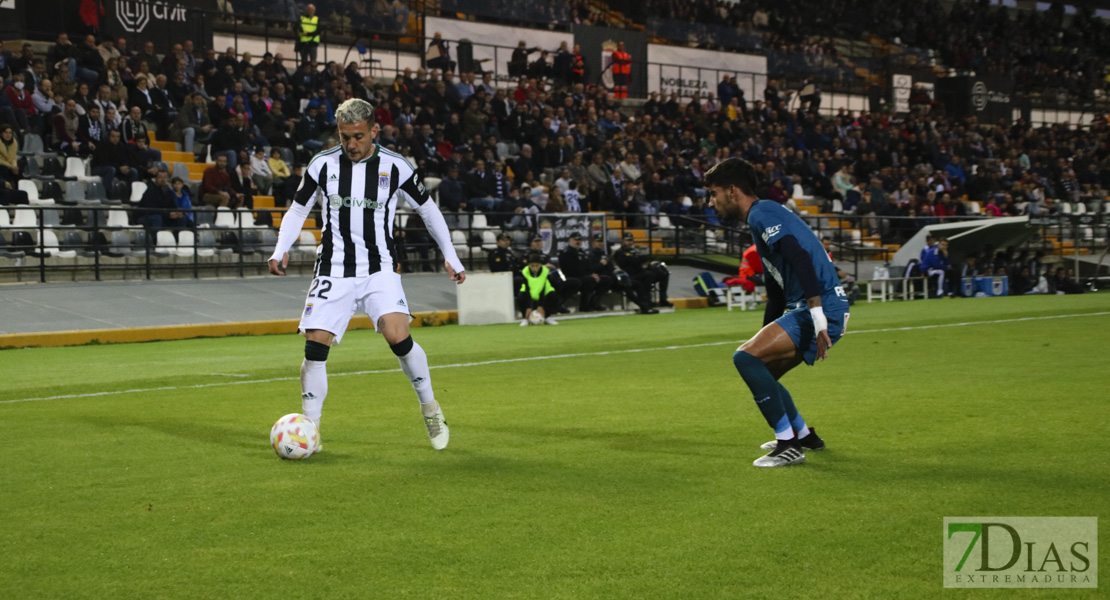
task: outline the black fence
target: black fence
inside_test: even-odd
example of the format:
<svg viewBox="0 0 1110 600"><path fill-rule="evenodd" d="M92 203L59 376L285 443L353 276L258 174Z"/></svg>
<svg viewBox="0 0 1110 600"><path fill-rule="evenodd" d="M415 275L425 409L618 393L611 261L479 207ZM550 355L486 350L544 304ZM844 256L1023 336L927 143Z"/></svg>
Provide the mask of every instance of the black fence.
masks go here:
<svg viewBox="0 0 1110 600"><path fill-rule="evenodd" d="M9 217L0 228L0 281L91 281L127 279L234 277L267 274L267 261L277 242L278 228L254 226L255 214L247 210L193 208L193 220L202 226L154 229L140 225L140 218L151 211L124 205L92 207L48 206L0 207ZM633 232L638 247L660 260L702 259L725 256L738 257L753 241L747 226L721 222L713 216L604 214L605 226L595 233L603 234L610 249L619 243L624 232ZM941 221L935 218L802 214L817 235L831 240L839 263L852 262L851 274L860 279L859 264L866 261L890 262L894 245L904 243L923 226ZM1104 208L1090 212L1041 216L1030 219L1028 240L1013 248L982 248L980 252L1041 252L1069 259L1106 254L1110 214ZM509 233L515 253L526 254L529 239L538 232L545 215L526 217L511 213L446 213L454 247L467 270L482 272L501 232ZM415 213L399 210L393 223L400 267L405 272L442 272L444 258ZM295 272L311 272L320 230L306 228L290 252L290 268ZM64 225L68 213L83 212L82 226ZM943 223L987 219L982 216L946 217ZM257 209L254 213L271 212L281 214L285 209Z"/></svg>

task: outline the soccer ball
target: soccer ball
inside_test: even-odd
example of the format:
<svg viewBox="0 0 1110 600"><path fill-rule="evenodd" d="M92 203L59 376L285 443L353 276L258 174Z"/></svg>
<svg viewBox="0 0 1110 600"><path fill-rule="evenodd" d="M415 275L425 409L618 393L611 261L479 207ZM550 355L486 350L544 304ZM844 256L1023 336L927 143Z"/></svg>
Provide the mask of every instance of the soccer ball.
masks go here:
<svg viewBox="0 0 1110 600"><path fill-rule="evenodd" d="M318 451L320 446L319 432L315 424L302 414L294 413L281 417L274 425L271 430L270 439L273 449L280 458L290 460L296 460L310 457Z"/></svg>
<svg viewBox="0 0 1110 600"><path fill-rule="evenodd" d="M533 311L529 317L529 321L531 325L542 325L544 322L544 317L539 312Z"/></svg>

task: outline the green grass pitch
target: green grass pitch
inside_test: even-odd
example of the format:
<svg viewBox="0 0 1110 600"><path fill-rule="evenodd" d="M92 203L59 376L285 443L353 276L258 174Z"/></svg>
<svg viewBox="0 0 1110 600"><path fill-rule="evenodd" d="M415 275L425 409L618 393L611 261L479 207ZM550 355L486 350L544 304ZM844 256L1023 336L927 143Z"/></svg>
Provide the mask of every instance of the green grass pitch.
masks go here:
<svg viewBox="0 0 1110 600"><path fill-rule="evenodd" d="M369 331L352 332L332 353L330 390L322 425L323 453L303 462L280 461L268 445L269 427L281 414L300 411L298 373L304 343L293 335L0 352L0 418L9 436L0 473L0 581L8 598L438 598L461 599L542 598L1097 598L1104 590L943 590L941 520L946 516L1106 516L1110 507L1109 296L1030 297L856 305L847 334L823 364L798 368L783 378L803 414L830 445L799 468L760 470L750 466L771 434L730 362L734 347L758 329L762 313L708 309L669 314L567 321L556 327L447 327L413 330L433 364L433 384L453 431L449 449L435 453L427 442L413 393L384 342Z"/></svg>

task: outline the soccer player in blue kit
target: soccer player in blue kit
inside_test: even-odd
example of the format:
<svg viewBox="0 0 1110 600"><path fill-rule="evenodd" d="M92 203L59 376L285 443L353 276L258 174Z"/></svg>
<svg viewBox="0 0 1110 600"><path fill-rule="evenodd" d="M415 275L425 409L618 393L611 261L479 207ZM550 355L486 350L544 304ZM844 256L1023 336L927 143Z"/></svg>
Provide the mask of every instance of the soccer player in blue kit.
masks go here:
<svg viewBox="0 0 1110 600"><path fill-rule="evenodd" d="M819 450L825 447L824 441L808 426L797 410L789 391L778 381L783 375L803 361L812 366L815 361L827 358L829 350L844 333L849 316L847 297L839 282L835 267L816 235L802 220L783 205L756 196L760 176L751 163L731 157L706 172L705 183L714 207L723 220L747 220L766 272L767 301L763 328L734 352L733 361L764 417L775 433L775 440L761 445L769 453L753 462L755 467L779 467L805 463L805 449Z"/></svg>

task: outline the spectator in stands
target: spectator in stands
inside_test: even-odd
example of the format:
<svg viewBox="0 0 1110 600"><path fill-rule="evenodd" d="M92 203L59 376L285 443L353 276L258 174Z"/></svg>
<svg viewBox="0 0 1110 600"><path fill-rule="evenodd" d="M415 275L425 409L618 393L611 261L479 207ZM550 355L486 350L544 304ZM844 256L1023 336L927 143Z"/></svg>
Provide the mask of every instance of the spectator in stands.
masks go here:
<svg viewBox="0 0 1110 600"><path fill-rule="evenodd" d="M18 164L19 143L15 136L13 127L9 124L0 124L0 181L7 182L17 182L20 178L20 170Z"/></svg>
<svg viewBox="0 0 1110 600"><path fill-rule="evenodd" d="M232 185L232 198L228 205L232 208L244 207L250 209L254 209L254 197L258 190L253 184L251 176L251 166L250 162L241 162L236 169L232 169L229 174Z"/></svg>
<svg viewBox="0 0 1110 600"><path fill-rule="evenodd" d="M31 92L25 89L23 73L14 73L11 79L11 84L4 88L4 95L10 103L15 123L23 132L34 132L38 133L42 131L42 119L37 115Z"/></svg>
<svg viewBox="0 0 1110 600"><path fill-rule="evenodd" d="M195 215L192 211L193 207L189 190L186 186L184 181L179 177L174 177L171 181L171 189L177 209L182 213L183 227L195 228L196 224Z"/></svg>
<svg viewBox="0 0 1110 600"><path fill-rule="evenodd" d="M232 113L217 130L211 141L212 158L219 156L225 157L229 169L234 169L237 165L240 152L250 147L250 140L246 131L241 125L241 117Z"/></svg>
<svg viewBox="0 0 1110 600"><path fill-rule="evenodd" d="M177 115L176 128L181 134L183 142L183 152L195 153L197 141L206 144L211 141L215 130L209 115L207 103L201 94L195 93L188 97L187 104Z"/></svg>
<svg viewBox="0 0 1110 600"><path fill-rule="evenodd" d="M183 211L179 210L172 191L167 184L167 173L159 170L153 182L144 193L137 207L142 210L136 217L137 222L147 228L151 235L165 228L182 228L187 226Z"/></svg>
<svg viewBox="0 0 1110 600"><path fill-rule="evenodd" d="M447 42L442 39L441 33L437 31L430 42L425 55L426 58L425 65L428 69L438 69L445 72L454 72L456 63L450 59L450 56Z"/></svg>
<svg viewBox="0 0 1110 600"><path fill-rule="evenodd" d="M153 76L161 72L161 63L154 51L154 45L152 41L148 41L144 43L142 51L135 54L130 63L132 65L140 65L145 62L148 72Z"/></svg>
<svg viewBox="0 0 1110 600"><path fill-rule="evenodd" d="M131 167L131 160L129 148L122 140L120 130L113 129L107 131L106 138L102 143L98 144L92 156L90 171L92 175L101 177L106 190L111 190L116 177L132 182L137 181L139 177L139 172Z"/></svg>
<svg viewBox="0 0 1110 600"><path fill-rule="evenodd" d="M265 156L264 148L260 147L256 147L249 166L250 173L250 177L259 193L263 195L269 194L275 180L275 175L271 170Z"/></svg>
<svg viewBox="0 0 1110 600"><path fill-rule="evenodd" d="M95 148L95 144L90 140L87 120L83 121L77 110L75 100L66 100L63 111L55 115L53 125L54 137L56 141L55 150L67 156L79 156L83 158L89 155Z"/></svg>
<svg viewBox="0 0 1110 600"><path fill-rule="evenodd" d="M44 128L48 124L53 127L53 118L57 112L61 112L61 106L56 102L53 90L53 83L48 79L44 79L40 82L38 90L33 93L32 98L35 108L35 114L41 116Z"/></svg>
<svg viewBox="0 0 1110 600"><path fill-rule="evenodd" d="M200 199L204 204L215 207L228 206L234 208L238 206L234 201L231 179L228 170L227 154L220 154L215 157L216 163L205 170L202 179Z"/></svg>
<svg viewBox="0 0 1110 600"><path fill-rule="evenodd" d="M437 190L440 206L445 213L451 213L465 211L473 211L464 191L463 184L458 178L459 169L457 163L450 163L447 168L446 176L442 180ZM454 216L448 216L449 220Z"/></svg>

